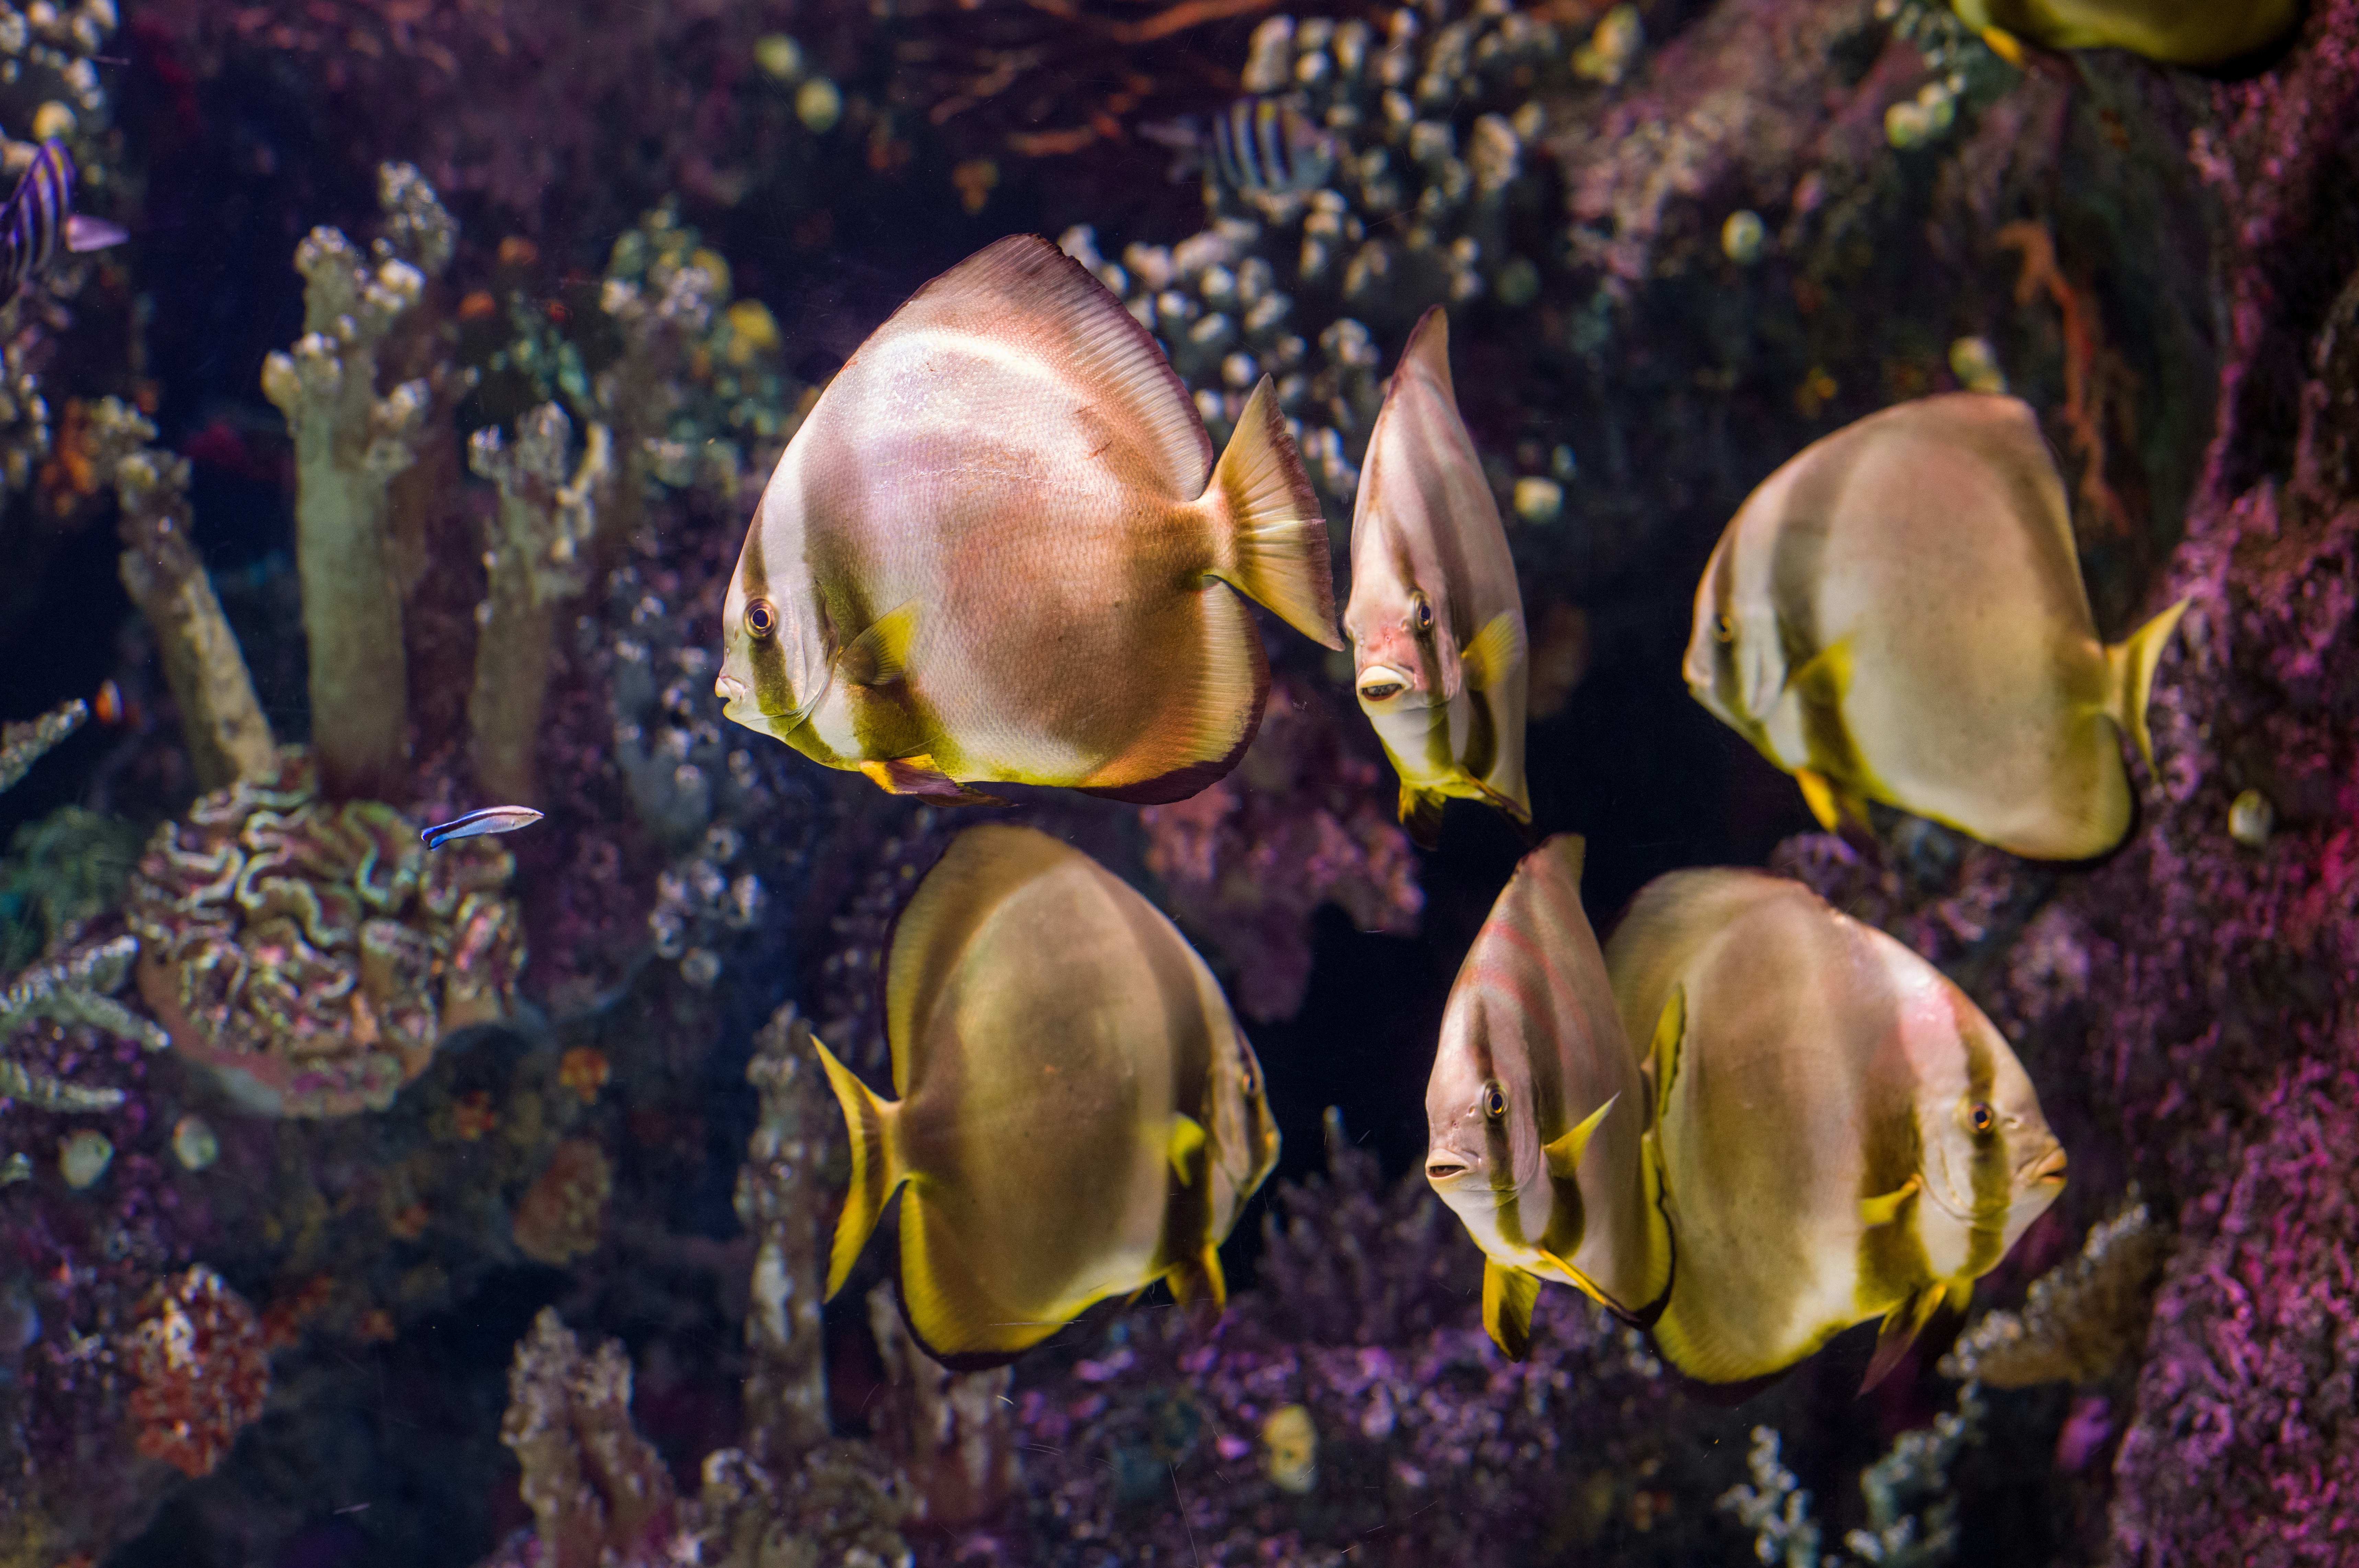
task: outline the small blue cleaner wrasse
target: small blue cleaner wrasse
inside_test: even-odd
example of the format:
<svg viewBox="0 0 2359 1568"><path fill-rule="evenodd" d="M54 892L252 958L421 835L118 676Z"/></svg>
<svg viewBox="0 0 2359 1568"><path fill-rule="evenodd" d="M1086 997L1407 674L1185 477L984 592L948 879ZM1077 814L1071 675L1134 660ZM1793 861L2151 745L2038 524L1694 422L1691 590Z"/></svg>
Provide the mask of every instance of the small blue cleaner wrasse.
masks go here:
<svg viewBox="0 0 2359 1568"><path fill-rule="evenodd" d="M1867 1386L1886 1376L1939 1309L1964 1310L1975 1279L1996 1265L2062 1189L2067 1159L2021 1063L1994 1025L1950 979L1898 942L1837 911L1799 883L1752 870L1676 871L1643 887L1606 942L1604 957L1623 1024L1646 1052L1654 1107L1647 1141L1678 1267L1654 1336L1670 1363L1707 1383L1743 1383L1778 1375L1859 1322L1882 1321Z"/></svg>
<svg viewBox="0 0 2359 1568"><path fill-rule="evenodd" d="M841 1289L894 1194L900 1194L898 1292L908 1324L934 1357L955 1370L1004 1364L1049 1337L1095 1302L1166 1280L1181 1302L1217 1308L1226 1293L1217 1249L1277 1159L1278 1138L1256 1060L1210 971L1173 925L1138 893L1082 853L1031 828L990 824L966 830L928 875L898 918L886 964L886 1010L895 1098L880 1096L824 1049L817 1048L849 1126L853 1180L832 1248L829 1295Z"/></svg>
<svg viewBox="0 0 2359 1568"><path fill-rule="evenodd" d="M1400 779L1399 815L1414 837L1429 849L1438 842L1443 802L1451 797L1484 801L1527 827L1531 816L1524 767L1528 653L1519 585L1495 500L1456 404L1448 355L1448 320L1439 306L1428 310L1409 336L1374 426L1356 499L1351 541L1352 584L1343 625L1353 648L1355 691Z"/></svg>
<svg viewBox="0 0 2359 1568"><path fill-rule="evenodd" d="M1542 1281L1572 1286L1634 1323L1647 1323L1659 1308L1673 1269L1668 1236L1656 1220L1656 1199L1643 1149L1648 1101L1579 890L1584 841L1560 834L1526 856L1475 938L1451 992L1427 1095L1429 1183L1467 1227L1485 1256L1483 1320L1494 1341L1514 1360L1527 1354L1532 1311Z"/></svg>
<svg viewBox="0 0 2359 1568"><path fill-rule="evenodd" d="M427 828L420 834L428 850L437 849L450 841L476 836L511 833L542 820L544 813L535 809L512 805L484 808L447 822Z"/></svg>
<svg viewBox="0 0 2359 1568"><path fill-rule="evenodd" d="M1246 597L1325 646L1338 648L1325 521L1266 376L1252 395L1218 463L1193 403L1152 336L1087 269L1037 235L998 241L926 286L870 337L830 383L787 447L764 494L723 607L723 658L716 685L728 718L895 792L989 801L972 783L1061 784L1142 804L1185 799L1230 771L1256 731L1268 687L1266 659Z"/></svg>
<svg viewBox="0 0 2359 1568"><path fill-rule="evenodd" d="M1726 528L1701 577L1683 671L1692 695L1799 782L1813 812L1827 829L1878 800L2025 857L2074 861L2111 851L2133 822L2134 797L2120 740L2125 735L2153 769L2146 714L2158 661L2185 605L2172 605L2116 646L2100 643L2081 572L2062 481L2029 407L2006 396L1954 392L1896 405L1812 443L1756 487Z"/></svg>

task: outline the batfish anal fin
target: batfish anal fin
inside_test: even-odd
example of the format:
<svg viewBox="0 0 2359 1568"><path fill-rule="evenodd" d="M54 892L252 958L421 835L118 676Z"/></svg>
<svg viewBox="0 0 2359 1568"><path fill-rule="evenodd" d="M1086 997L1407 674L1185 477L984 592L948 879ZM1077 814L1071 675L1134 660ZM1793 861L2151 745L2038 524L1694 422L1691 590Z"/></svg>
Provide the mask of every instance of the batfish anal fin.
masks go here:
<svg viewBox="0 0 2359 1568"><path fill-rule="evenodd" d="M831 1299L841 1290L894 1192L909 1177L896 1144L898 1104L882 1099L813 1037L811 1042L845 1118L851 1152L851 1186L836 1226L830 1260L828 1295Z"/></svg>
<svg viewBox="0 0 2359 1568"><path fill-rule="evenodd" d="M1825 776L1810 768L1797 769L1794 775L1809 808L1824 831L1833 833L1841 827L1842 816L1836 791Z"/></svg>
<svg viewBox="0 0 2359 1568"><path fill-rule="evenodd" d="M2184 598L2141 626L2127 640L2104 648L2109 678L2108 711L2118 727L2131 737L2150 776L2157 770L2147 714L2158 660L2191 600Z"/></svg>
<svg viewBox="0 0 2359 1568"><path fill-rule="evenodd" d="M1192 1314L1206 1311L1216 1315L1226 1304L1225 1277L1215 1245L1207 1241L1199 1252L1174 1264L1164 1277L1175 1299Z"/></svg>
<svg viewBox="0 0 2359 1568"><path fill-rule="evenodd" d="M1921 1288L1887 1312L1880 1330L1875 1349L1861 1383L1859 1393L1864 1394L1881 1383L1900 1364L1933 1314L1948 1297L1949 1287L1946 1281L1936 1281Z"/></svg>
<svg viewBox="0 0 2359 1568"><path fill-rule="evenodd" d="M1183 1186L1193 1187L1204 1171L1208 1138L1202 1124L1184 1113L1174 1113L1168 1140L1167 1156L1174 1176Z"/></svg>
<svg viewBox="0 0 2359 1568"><path fill-rule="evenodd" d="M1066 1323L1031 1319L993 1299L937 1232L941 1223L927 1208L920 1194L914 1192L904 1200L900 1220L901 1245L899 1293L906 1321L931 1356L954 1370L979 1369L1003 1365L1058 1333Z"/></svg>
<svg viewBox="0 0 2359 1568"><path fill-rule="evenodd" d="M1411 839L1422 849L1432 850L1439 847L1446 797L1440 791L1419 789L1405 783L1400 791L1398 812L1400 822Z"/></svg>
<svg viewBox="0 0 2359 1568"><path fill-rule="evenodd" d="M1166 804L1191 797L1230 773L1250 746L1266 705L1270 684L1266 656L1251 610L1234 593L1210 588L1199 597L1201 639L1193 647L1159 649L1167 689L1158 712L1140 739L1100 769L1081 779L1040 778L1028 782L1066 783L1086 792L1135 804Z"/></svg>
<svg viewBox="0 0 2359 1568"><path fill-rule="evenodd" d="M1216 543L1212 574L1267 608L1297 630L1331 649L1342 650L1345 643L1336 627L1332 570L1324 513L1302 464L1269 376L1265 374L1245 404L1228 446L1214 469L1207 495L1221 538Z"/></svg>
<svg viewBox="0 0 2359 1568"><path fill-rule="evenodd" d="M1007 806L1009 801L955 781L935 766L929 754L914 757L861 763L859 769L887 793L917 796L951 805Z"/></svg>
<svg viewBox="0 0 2359 1568"><path fill-rule="evenodd" d="M1529 1354L1531 1318L1541 1283L1538 1277L1526 1270L1503 1265L1486 1257L1483 1288L1483 1321L1488 1334L1510 1361L1522 1362Z"/></svg>
<svg viewBox="0 0 2359 1568"><path fill-rule="evenodd" d="M1860 1219L1865 1227L1874 1228L1892 1223L1901 1217L1908 1203L1922 1189L1921 1176L1912 1174L1901 1186L1886 1193L1861 1199L1859 1204Z"/></svg>
<svg viewBox="0 0 2359 1568"><path fill-rule="evenodd" d="M125 243L130 237L127 230L114 223L77 213L68 217L65 226L65 243L69 252L80 254L110 247Z"/></svg>
<svg viewBox="0 0 2359 1568"><path fill-rule="evenodd" d="M1503 681L1527 657L1526 633L1519 612L1508 611L1493 617L1462 652L1461 659L1465 685L1475 691L1493 690Z"/></svg>
<svg viewBox="0 0 2359 1568"><path fill-rule="evenodd" d="M1550 1175L1560 1180L1571 1180L1576 1177L1579 1162L1589 1140L1603 1119L1619 1100L1618 1092L1603 1103L1579 1124L1546 1146L1544 1152Z"/></svg>
<svg viewBox="0 0 2359 1568"><path fill-rule="evenodd" d="M888 612L845 645L835 659L836 674L851 684L873 687L903 681L920 623L921 603L914 597Z"/></svg>

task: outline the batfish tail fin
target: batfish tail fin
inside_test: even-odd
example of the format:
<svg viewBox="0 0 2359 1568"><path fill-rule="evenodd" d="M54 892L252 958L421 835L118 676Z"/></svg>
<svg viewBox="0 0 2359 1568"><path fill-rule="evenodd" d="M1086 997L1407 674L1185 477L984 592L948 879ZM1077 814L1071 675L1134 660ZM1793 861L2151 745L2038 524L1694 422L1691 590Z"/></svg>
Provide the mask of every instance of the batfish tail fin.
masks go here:
<svg viewBox="0 0 2359 1568"><path fill-rule="evenodd" d="M1345 645L1335 626L1335 603L1326 522L1268 377L1266 374L1247 401L1232 439L1214 467L1208 496L1213 502L1222 535L1213 574L1275 613L1289 625L1327 648L1340 650Z"/></svg>
<svg viewBox="0 0 2359 1568"><path fill-rule="evenodd" d="M892 1194L909 1176L897 1146L898 1103L882 1099L814 1038L812 1043L845 1116L851 1151L852 1176L850 1190L836 1227L831 1257L827 1294L832 1299L841 1289L878 1223Z"/></svg>
<svg viewBox="0 0 2359 1568"><path fill-rule="evenodd" d="M2146 717L2158 659L2190 601L2183 599L2141 626L2124 642L2104 648L2109 678L2107 710L2119 727L2132 738L2150 775L2156 769L2151 737Z"/></svg>

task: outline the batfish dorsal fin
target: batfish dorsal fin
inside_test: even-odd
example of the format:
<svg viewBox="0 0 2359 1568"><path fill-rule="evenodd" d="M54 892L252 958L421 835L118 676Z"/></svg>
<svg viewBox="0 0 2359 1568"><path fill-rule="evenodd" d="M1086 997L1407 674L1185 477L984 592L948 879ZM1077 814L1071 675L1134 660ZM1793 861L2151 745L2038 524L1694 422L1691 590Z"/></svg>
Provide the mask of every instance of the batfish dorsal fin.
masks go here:
<svg viewBox="0 0 2359 1568"><path fill-rule="evenodd" d="M852 1167L850 1188L835 1230L830 1261L828 1296L832 1298L842 1288L893 1194L909 1174L899 1155L895 1135L899 1105L881 1099L813 1037L811 1043L840 1105L847 1125Z"/></svg>
<svg viewBox="0 0 2359 1568"><path fill-rule="evenodd" d="M1541 1285L1538 1277L1525 1270L1503 1265L1486 1258L1483 1290L1483 1318L1487 1334L1512 1362L1526 1360L1529 1350L1531 1315Z"/></svg>
<svg viewBox="0 0 2359 1568"><path fill-rule="evenodd" d="M1547 1145L1544 1150L1549 1173L1558 1180L1571 1180L1576 1177L1579 1163L1587 1143L1605 1116L1621 1098L1618 1092L1602 1104L1578 1125Z"/></svg>
<svg viewBox="0 0 2359 1568"><path fill-rule="evenodd" d="M1526 637L1519 613L1509 611L1493 617L1461 654L1465 683L1471 690L1484 691L1497 687L1526 657Z"/></svg>
<svg viewBox="0 0 2359 1568"><path fill-rule="evenodd" d="M864 687L891 684L903 681L920 623L920 602L913 598L886 613L847 644L836 658L837 672L846 681Z"/></svg>
<svg viewBox="0 0 2359 1568"><path fill-rule="evenodd" d="M1040 235L1018 234L1001 239L926 285L877 333L944 328L1025 345L1095 395L1093 400L1118 412L1111 423L1118 434L1139 441L1174 501L1195 498L1212 465L1212 446L1187 390L1152 335L1089 270Z"/></svg>
<svg viewBox="0 0 2359 1568"><path fill-rule="evenodd" d="M1402 350L1396 375L1411 368L1432 381L1444 397L1454 401L1454 387L1449 361L1449 332L1446 310L1441 305L1430 306L1419 319Z"/></svg>

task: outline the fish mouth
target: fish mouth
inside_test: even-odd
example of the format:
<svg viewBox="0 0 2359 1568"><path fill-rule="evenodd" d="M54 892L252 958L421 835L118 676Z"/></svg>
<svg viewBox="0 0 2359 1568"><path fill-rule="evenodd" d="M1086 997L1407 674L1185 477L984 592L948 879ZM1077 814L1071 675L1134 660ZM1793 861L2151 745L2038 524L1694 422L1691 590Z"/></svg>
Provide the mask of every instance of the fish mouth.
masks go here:
<svg viewBox="0 0 2359 1568"><path fill-rule="evenodd" d="M1411 683L1408 676L1387 666L1373 665L1358 674L1355 684L1358 694L1362 700L1375 702L1386 702L1401 694Z"/></svg>
<svg viewBox="0 0 2359 1568"><path fill-rule="evenodd" d="M736 706L744 703L751 694L748 687L743 681L723 673L716 679L714 691L725 706Z"/></svg>
<svg viewBox="0 0 2359 1568"><path fill-rule="evenodd" d="M1425 1171L1430 1182L1437 1187L1456 1182L1475 1172L1478 1162L1471 1157L1448 1149L1437 1149L1430 1151L1425 1165Z"/></svg>
<svg viewBox="0 0 2359 1568"><path fill-rule="evenodd" d="M2017 1173L2017 1184L2026 1187L2049 1186L2060 1188L2065 1183L2068 1160L2065 1149L2059 1143L2044 1154L2027 1163Z"/></svg>

